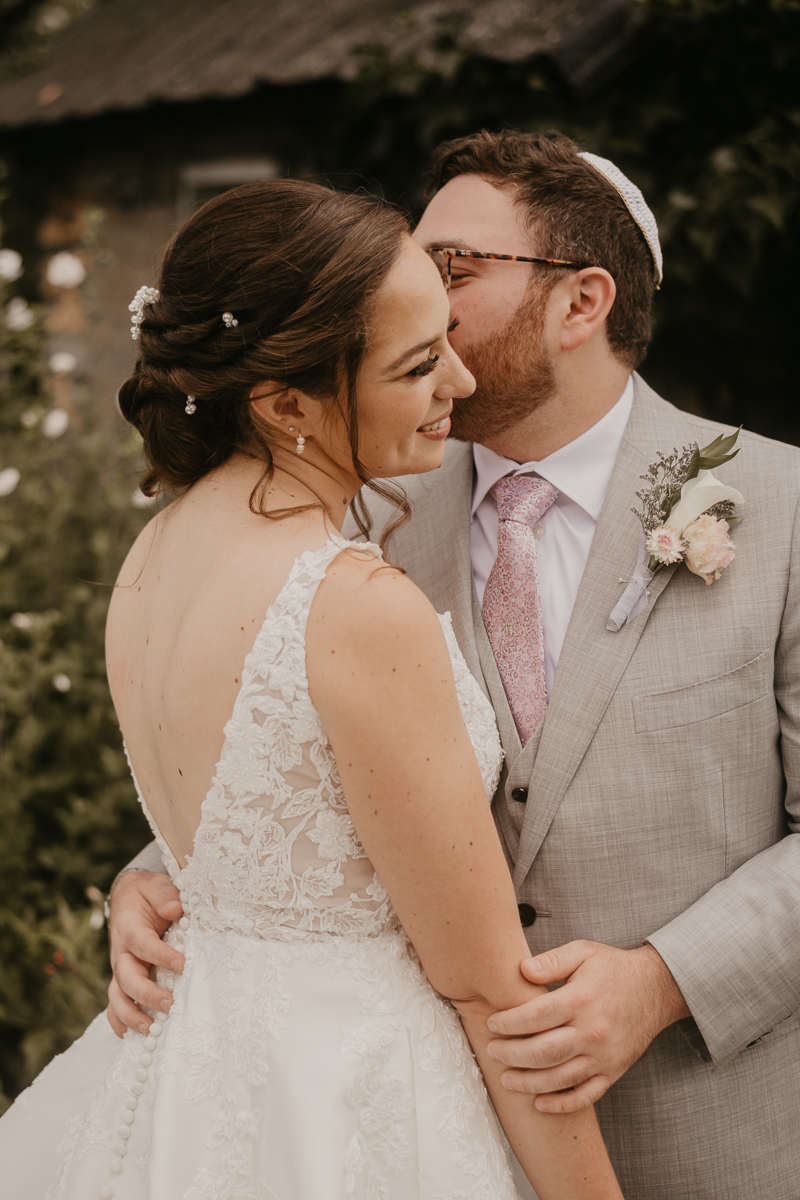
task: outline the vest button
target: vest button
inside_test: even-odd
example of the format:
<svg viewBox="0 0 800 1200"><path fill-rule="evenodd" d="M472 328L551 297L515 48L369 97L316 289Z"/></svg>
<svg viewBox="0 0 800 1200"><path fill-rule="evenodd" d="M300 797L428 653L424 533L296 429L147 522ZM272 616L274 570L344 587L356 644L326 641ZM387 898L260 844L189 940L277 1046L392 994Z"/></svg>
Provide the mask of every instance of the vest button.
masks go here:
<svg viewBox="0 0 800 1200"><path fill-rule="evenodd" d="M528 798L528 788L524 787L517 787L512 790L512 799L519 803L526 803Z"/></svg>
<svg viewBox="0 0 800 1200"><path fill-rule="evenodd" d="M518 904L518 910L522 927L528 927L534 924L537 916L536 909L531 905L526 903Z"/></svg>

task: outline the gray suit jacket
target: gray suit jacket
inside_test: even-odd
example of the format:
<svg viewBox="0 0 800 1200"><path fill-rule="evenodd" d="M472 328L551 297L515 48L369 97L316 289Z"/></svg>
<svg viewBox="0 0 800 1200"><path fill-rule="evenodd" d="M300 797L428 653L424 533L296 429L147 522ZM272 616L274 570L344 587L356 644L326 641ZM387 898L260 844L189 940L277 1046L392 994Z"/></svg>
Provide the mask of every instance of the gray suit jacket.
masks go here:
<svg viewBox="0 0 800 1200"><path fill-rule="evenodd" d="M596 1107L627 1200L798 1200L800 1196L800 573L800 545L795 528L800 490L800 451L750 434L741 436L741 454L717 473L744 494L746 505L734 563L711 588L682 566L663 569L653 580L647 610L615 635L605 625L636 561L640 528L631 510L639 480L657 450L712 440L720 427L674 409L636 377L634 403L563 646L545 721L522 750L481 619L470 563L471 446L451 443L440 471L403 480L414 505L414 520L393 539L388 551L442 611L449 610L467 664L494 704L507 760L493 808L520 902L532 904L539 915L526 932L533 953L582 937L630 948L649 940L666 960L694 1016L665 1031ZM389 514L386 505L370 502L377 534ZM527 804L513 800L512 790L528 788ZM150 849L137 865L155 866Z"/></svg>
<svg viewBox="0 0 800 1200"><path fill-rule="evenodd" d="M638 1200L751 1200L796 1200L800 1195L800 608L800 545L796 523L800 486L800 450L744 433L739 456L716 473L745 496L744 520L735 530L736 560L710 588L682 566L663 569L653 580L647 610L616 634L605 626L636 561L640 526L631 511L642 474L659 449L711 441L722 428L671 407L636 376L634 403L563 646L545 720L533 740L521 749L483 624L470 566L471 446L453 442L439 471L403 480L414 506L413 521L389 544L389 556L419 584L439 611L450 610L462 652L495 707L507 762L495 800L496 819L520 901L534 905L538 918L526 932L533 953L581 937L626 948L650 941L669 965L694 1017L667 1030L598 1106L598 1115L626 1197ZM389 510L371 502L378 532ZM527 804L511 798L519 787L528 788Z"/></svg>

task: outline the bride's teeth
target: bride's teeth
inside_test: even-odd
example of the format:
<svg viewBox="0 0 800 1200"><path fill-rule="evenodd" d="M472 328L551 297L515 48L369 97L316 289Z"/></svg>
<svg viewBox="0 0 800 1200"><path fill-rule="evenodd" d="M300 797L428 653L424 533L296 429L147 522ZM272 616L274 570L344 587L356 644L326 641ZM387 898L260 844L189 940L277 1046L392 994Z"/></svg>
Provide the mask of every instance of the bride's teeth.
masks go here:
<svg viewBox="0 0 800 1200"><path fill-rule="evenodd" d="M446 418L439 419L439 421L420 427L420 432L430 432L442 428L445 422Z"/></svg>

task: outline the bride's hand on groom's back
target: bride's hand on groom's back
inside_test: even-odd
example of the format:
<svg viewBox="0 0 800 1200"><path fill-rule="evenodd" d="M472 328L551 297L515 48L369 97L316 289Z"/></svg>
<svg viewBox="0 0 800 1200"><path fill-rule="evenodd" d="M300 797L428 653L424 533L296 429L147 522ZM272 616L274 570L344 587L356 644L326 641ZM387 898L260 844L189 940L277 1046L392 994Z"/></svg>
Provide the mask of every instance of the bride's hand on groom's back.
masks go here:
<svg viewBox="0 0 800 1200"><path fill-rule="evenodd" d="M152 968L161 966L180 975L184 965L183 955L160 940L170 924L181 917L183 909L176 889L165 874L134 870L123 874L113 887L109 903L109 929L110 953L113 975L108 991L109 1002L108 1019L116 1034L122 1037L127 1027L147 1033L152 1019L139 1008L139 1004L168 1013L172 1002L171 994L154 983L151 978Z"/></svg>
<svg viewBox="0 0 800 1200"><path fill-rule="evenodd" d="M509 1068L501 1080L509 1089L537 1094L536 1107L542 1112L559 1113L576 1111L596 1102L643 1054L655 1036L673 1022L691 1014L663 959L651 945L624 950L585 940L571 943L522 962L521 971L530 982L548 984L564 981L562 986L511 1010L495 1014L489 1021L489 1029L503 1037L490 1043L488 1053Z"/></svg>

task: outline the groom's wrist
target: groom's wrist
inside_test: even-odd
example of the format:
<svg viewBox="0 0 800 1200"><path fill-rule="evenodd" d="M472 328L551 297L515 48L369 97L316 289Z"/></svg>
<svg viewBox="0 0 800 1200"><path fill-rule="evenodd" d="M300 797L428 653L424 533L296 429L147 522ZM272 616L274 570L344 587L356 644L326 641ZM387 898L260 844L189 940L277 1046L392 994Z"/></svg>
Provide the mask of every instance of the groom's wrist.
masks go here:
<svg viewBox="0 0 800 1200"><path fill-rule="evenodd" d="M650 992L653 1002L653 1014L657 1024L654 1036L676 1022L691 1016L691 1012L681 991L666 963L656 949L650 943L645 943L638 952L642 957L651 980Z"/></svg>

